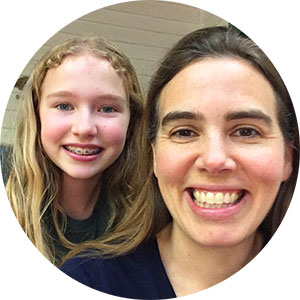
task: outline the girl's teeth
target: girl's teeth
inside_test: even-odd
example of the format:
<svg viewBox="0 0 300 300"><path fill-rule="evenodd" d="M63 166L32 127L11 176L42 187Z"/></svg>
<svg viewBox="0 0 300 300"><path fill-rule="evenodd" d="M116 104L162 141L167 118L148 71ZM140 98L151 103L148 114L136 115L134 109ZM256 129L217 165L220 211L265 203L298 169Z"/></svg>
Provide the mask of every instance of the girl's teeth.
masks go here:
<svg viewBox="0 0 300 300"><path fill-rule="evenodd" d="M83 155L90 155L95 154L100 152L100 149L94 149L84 148L68 146L65 146L66 149L71 152L76 154Z"/></svg>

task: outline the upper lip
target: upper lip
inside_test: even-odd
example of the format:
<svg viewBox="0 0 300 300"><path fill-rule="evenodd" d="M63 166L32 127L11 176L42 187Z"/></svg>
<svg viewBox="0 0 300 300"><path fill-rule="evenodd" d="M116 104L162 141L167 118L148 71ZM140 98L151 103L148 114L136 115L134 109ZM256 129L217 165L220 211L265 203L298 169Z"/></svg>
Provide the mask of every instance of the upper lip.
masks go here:
<svg viewBox="0 0 300 300"><path fill-rule="evenodd" d="M68 146L82 148L97 149L102 148L101 146L94 144L89 144L73 143L69 143L67 144L62 145L64 146Z"/></svg>
<svg viewBox="0 0 300 300"><path fill-rule="evenodd" d="M239 192L244 190L243 188L239 187L236 185L198 185L194 185L196 186L191 186L187 188L189 190L194 189L192 190L211 192L226 192Z"/></svg>

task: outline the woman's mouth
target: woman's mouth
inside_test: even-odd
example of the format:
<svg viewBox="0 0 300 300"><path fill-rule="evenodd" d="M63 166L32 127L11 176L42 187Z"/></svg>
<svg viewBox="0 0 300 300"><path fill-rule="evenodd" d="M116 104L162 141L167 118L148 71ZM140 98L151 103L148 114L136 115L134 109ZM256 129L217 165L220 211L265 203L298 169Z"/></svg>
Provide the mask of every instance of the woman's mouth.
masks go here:
<svg viewBox="0 0 300 300"><path fill-rule="evenodd" d="M201 191L193 189L190 189L189 192L192 199L197 206L203 208L212 209L225 208L234 206L238 204L244 196L246 192L245 190L230 192L219 192Z"/></svg>
<svg viewBox="0 0 300 300"><path fill-rule="evenodd" d="M102 150L102 148L95 148L81 147L69 146L65 145L64 148L65 149L70 152L78 155L89 156L97 154L101 152Z"/></svg>

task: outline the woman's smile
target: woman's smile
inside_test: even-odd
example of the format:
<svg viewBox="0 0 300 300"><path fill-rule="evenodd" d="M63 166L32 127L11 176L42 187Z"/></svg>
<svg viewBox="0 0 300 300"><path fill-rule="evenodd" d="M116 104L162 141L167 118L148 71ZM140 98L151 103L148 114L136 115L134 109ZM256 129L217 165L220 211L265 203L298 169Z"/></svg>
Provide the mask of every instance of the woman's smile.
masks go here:
<svg viewBox="0 0 300 300"><path fill-rule="evenodd" d="M243 194L243 191L237 192L219 192L203 191L192 189L191 191L190 189L190 194L193 200L196 204L198 206L204 208L214 209L225 208L233 206L239 203L239 202L242 198Z"/></svg>
<svg viewBox="0 0 300 300"><path fill-rule="evenodd" d="M220 191L214 192L212 191L191 189L186 191L187 200L191 208L194 213L202 218L206 219L217 220L225 220L239 213L243 208L247 200L246 194L249 194L245 190L235 191Z"/></svg>
<svg viewBox="0 0 300 300"><path fill-rule="evenodd" d="M189 65L179 72L163 89L160 96L159 108L160 124L156 139L152 145L154 170L162 196L173 218L173 227L177 227L191 239L201 244L219 246L239 243L253 234L272 206L281 183L289 178L291 171L291 153L284 141L277 119L276 101L271 85L257 70L245 61L231 58L207 58Z"/></svg>

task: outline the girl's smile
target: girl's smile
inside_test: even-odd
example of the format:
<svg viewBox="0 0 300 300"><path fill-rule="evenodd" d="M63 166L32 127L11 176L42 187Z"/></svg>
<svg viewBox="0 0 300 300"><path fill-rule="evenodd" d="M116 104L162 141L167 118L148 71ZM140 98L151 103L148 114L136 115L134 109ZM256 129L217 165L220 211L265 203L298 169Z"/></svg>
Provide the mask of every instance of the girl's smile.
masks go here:
<svg viewBox="0 0 300 300"><path fill-rule="evenodd" d="M118 158L122 151L125 144L130 115L127 93L122 79L107 60L86 52L79 55L65 57L61 65L48 71L42 86L42 95L39 110L41 122L41 138L43 147L47 155L63 172L64 176L85 180L95 176L98 176Z"/></svg>
<svg viewBox="0 0 300 300"><path fill-rule="evenodd" d="M89 162L87 161L92 161L98 158L102 155L104 149L103 148L96 145L86 144L88 145L82 145L78 146L74 145L64 145L63 148L70 157L78 161Z"/></svg>

